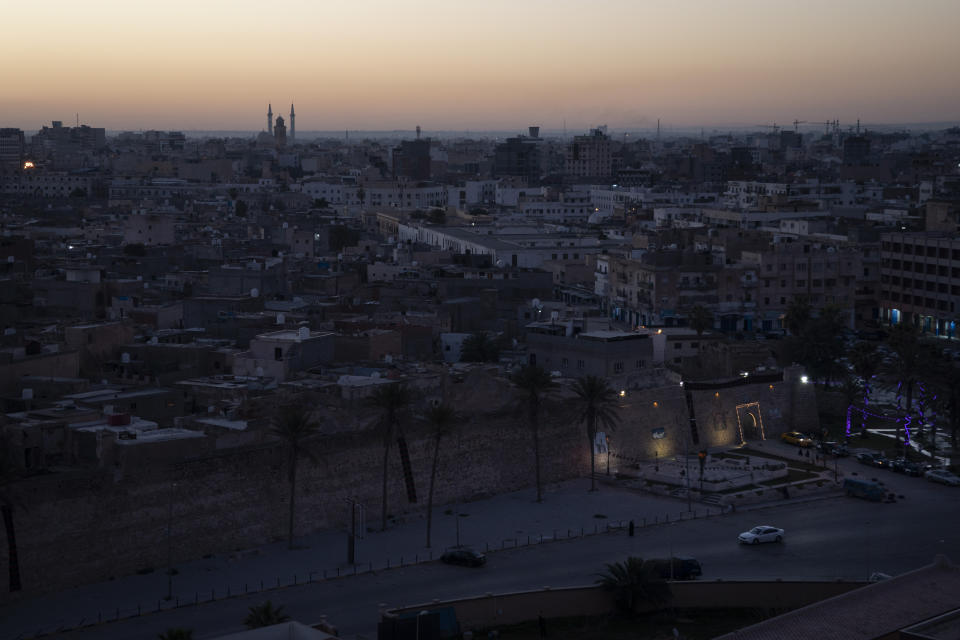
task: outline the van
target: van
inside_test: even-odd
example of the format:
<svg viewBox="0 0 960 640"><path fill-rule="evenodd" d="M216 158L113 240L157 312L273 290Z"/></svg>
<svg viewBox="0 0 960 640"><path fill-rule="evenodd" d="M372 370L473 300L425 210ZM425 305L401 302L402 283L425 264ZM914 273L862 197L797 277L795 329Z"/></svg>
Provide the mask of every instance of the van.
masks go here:
<svg viewBox="0 0 960 640"><path fill-rule="evenodd" d="M662 578L668 580L689 580L694 579L702 575L702 571L700 563L694 558L690 557L674 557L669 559L665 558L652 560L653 565L657 574Z"/></svg>
<svg viewBox="0 0 960 640"><path fill-rule="evenodd" d="M857 497L873 501L882 501L886 495L884 487L878 483L872 481L853 478L848 478L844 480L843 487L848 496Z"/></svg>

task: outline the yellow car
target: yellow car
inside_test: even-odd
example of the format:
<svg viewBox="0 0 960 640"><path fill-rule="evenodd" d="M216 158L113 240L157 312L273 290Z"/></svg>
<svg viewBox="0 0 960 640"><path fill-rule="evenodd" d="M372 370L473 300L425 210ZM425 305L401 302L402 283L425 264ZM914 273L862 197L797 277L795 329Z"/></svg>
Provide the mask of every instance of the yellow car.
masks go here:
<svg viewBox="0 0 960 640"><path fill-rule="evenodd" d="M792 431L790 432L786 432L781 435L781 439L788 444L797 445L801 447L813 447L814 441L803 433L796 431Z"/></svg>

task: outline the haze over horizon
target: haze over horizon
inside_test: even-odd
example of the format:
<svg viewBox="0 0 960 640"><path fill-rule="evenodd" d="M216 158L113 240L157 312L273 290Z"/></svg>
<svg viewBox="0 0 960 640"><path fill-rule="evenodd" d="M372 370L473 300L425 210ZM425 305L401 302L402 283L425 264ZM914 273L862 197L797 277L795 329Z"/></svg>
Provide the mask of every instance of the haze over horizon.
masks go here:
<svg viewBox="0 0 960 640"><path fill-rule="evenodd" d="M658 118L668 127L745 126L839 119L842 124L960 122L959 41L952 32L960 21L960 3L948 0L923 0L908 6L891 0L729 1L690 0L675 4L621 0L589 2L530 0L519 5L502 0L473 5L425 0L396 4L380 0L316 3L300 0L269 6L248 1L191 3L171 0L158 9L112 0L77 3L56 0L42 5L20 3L5 8L5 21L12 26L0 42L0 56L17 62L0 68L0 125L35 130L55 119L72 125L78 112L81 122L114 130L151 129L258 131L265 128L267 104L285 118L295 102L298 131L393 130L496 131L522 130L528 123L573 133L600 124L627 130L654 129Z"/></svg>

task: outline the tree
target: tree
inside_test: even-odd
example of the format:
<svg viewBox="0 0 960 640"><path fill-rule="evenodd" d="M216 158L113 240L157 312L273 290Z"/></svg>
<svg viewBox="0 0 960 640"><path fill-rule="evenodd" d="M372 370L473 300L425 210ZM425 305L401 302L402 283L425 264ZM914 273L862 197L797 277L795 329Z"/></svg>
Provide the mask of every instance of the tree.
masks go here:
<svg viewBox="0 0 960 640"><path fill-rule="evenodd" d="M606 563L606 572L598 575L597 584L607 591L612 592L618 610L628 615L634 612L637 605L645 603L654 604L661 604L669 601L672 597L670 586L660 575L659 567L651 561L644 561L641 557L630 556L624 562Z"/></svg>
<svg viewBox="0 0 960 640"><path fill-rule="evenodd" d="M14 515L14 508L18 505L12 490L12 486L18 475L12 459L12 452L9 434L5 431L0 431L0 510L2 514L7 541L8 555L9 592L19 591L22 587L19 565L19 557L16 542Z"/></svg>
<svg viewBox="0 0 960 640"><path fill-rule="evenodd" d="M189 629L179 628L171 628L158 635L158 640L193 640L193 631Z"/></svg>
<svg viewBox="0 0 960 640"><path fill-rule="evenodd" d="M954 451L958 451L958 441L960 434L960 368L953 361L950 354L940 351L937 358L932 361L926 369L926 381L932 388L937 397L935 404L938 413L945 417L951 440L951 447Z"/></svg>
<svg viewBox="0 0 960 640"><path fill-rule="evenodd" d="M248 210L248 206L246 202L242 200L238 200L235 204L234 212L236 216L241 217L246 217Z"/></svg>
<svg viewBox="0 0 960 640"><path fill-rule="evenodd" d="M426 547L431 548L432 508L439 456L439 451L442 438L450 433L452 427L459 418L452 407L446 404L441 404L426 411L426 417L432 428L434 446L428 495L427 514Z"/></svg>
<svg viewBox="0 0 960 640"><path fill-rule="evenodd" d="M714 318L712 313L701 305L696 305L690 311L688 315L688 323L690 327L696 331L698 338L702 336L705 331L713 328Z"/></svg>
<svg viewBox="0 0 960 640"><path fill-rule="evenodd" d="M411 395L407 386L400 383L380 385L368 399L368 405L382 411L380 424L383 447L381 531L385 531L387 526L388 482L389 456L390 449L396 430L399 425L401 412L410 404Z"/></svg>
<svg viewBox="0 0 960 640"><path fill-rule="evenodd" d="M855 344L850 353L849 359L853 367L854 373L859 377L862 394L863 409L867 410L869 406L872 381L881 366L881 358L874 344L863 341ZM866 413L863 413L861 423L861 435L865 434L867 419Z"/></svg>
<svg viewBox="0 0 960 640"><path fill-rule="evenodd" d="M554 384L549 373L537 365L526 365L511 377L512 381L526 394L523 403L527 412L529 424L533 437L535 464L535 477L537 496L537 502L543 502L540 468L539 421L543 403L543 397Z"/></svg>
<svg viewBox="0 0 960 640"><path fill-rule="evenodd" d="M898 396L901 391L905 394L905 414L909 415L912 409L912 405L914 386L925 366L923 348L919 338L919 334L913 326L901 323L894 326L890 331L887 341L894 354L894 358L890 372L898 378ZM902 422L898 420L896 434L896 444L900 447Z"/></svg>
<svg viewBox="0 0 960 640"><path fill-rule="evenodd" d="M596 491L595 476L595 449L594 445L599 426L612 431L619 423L619 416L617 412L617 396L606 380L597 376L587 375L576 380L572 388L577 397L577 421L586 424L588 444L591 463L591 491Z"/></svg>
<svg viewBox="0 0 960 640"><path fill-rule="evenodd" d="M493 337L488 332L480 331L472 334L463 340L461 347L460 362L499 362L499 347Z"/></svg>
<svg viewBox="0 0 960 640"><path fill-rule="evenodd" d="M297 464L300 457L304 455L311 456L308 440L319 432L319 424L311 418L310 411L306 406L298 403L290 403L283 408L271 431L283 441L286 449L288 469L289 495L288 548L292 549L293 545Z"/></svg>
<svg viewBox="0 0 960 640"><path fill-rule="evenodd" d="M289 621L290 617L285 613L283 605L275 608L269 600L262 604L249 607L249 612L244 621L245 626L249 629L253 629L271 626Z"/></svg>
<svg viewBox="0 0 960 640"><path fill-rule="evenodd" d="M228 191L229 198L232 200L236 200L239 194L239 192L237 188L233 187L231 187Z"/></svg>
<svg viewBox="0 0 960 640"><path fill-rule="evenodd" d="M357 188L356 195L358 200L362 206L364 205L366 193L363 187L361 186Z"/></svg>
<svg viewBox="0 0 960 640"><path fill-rule="evenodd" d="M804 297L794 297L789 303L784 315L784 325L793 336L800 337L811 319L812 309L808 300Z"/></svg>

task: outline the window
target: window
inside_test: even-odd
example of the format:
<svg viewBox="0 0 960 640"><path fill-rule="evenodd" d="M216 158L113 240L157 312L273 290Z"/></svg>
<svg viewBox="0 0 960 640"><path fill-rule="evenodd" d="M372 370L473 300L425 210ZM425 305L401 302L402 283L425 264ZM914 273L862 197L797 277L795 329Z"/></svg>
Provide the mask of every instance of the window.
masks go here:
<svg viewBox="0 0 960 640"><path fill-rule="evenodd" d="M562 358L562 368L563 366L565 368L569 366L569 362L568 358Z"/></svg>
<svg viewBox="0 0 960 640"><path fill-rule="evenodd" d="M578 360L577 363L577 368L581 370L585 368L585 365L584 360Z"/></svg>
<svg viewBox="0 0 960 640"><path fill-rule="evenodd" d="M622 373L623 369L623 363L622 361L618 361L614 363L614 369L615 373Z"/></svg>
<svg viewBox="0 0 960 640"><path fill-rule="evenodd" d="M795 285L795 286L800 287L805 287L806 285L806 281L804 280L796 280ZM814 280L814 286L818 286L816 284L817 280Z"/></svg>
<svg viewBox="0 0 960 640"><path fill-rule="evenodd" d="M676 364L681 364L682 362L682 358L678 357L674 357L673 362Z"/></svg>
<svg viewBox="0 0 960 640"><path fill-rule="evenodd" d="M282 348L278 347L277 346L274 350L274 357L276 361L282 361L283 357L283 352Z"/></svg>
<svg viewBox="0 0 960 640"><path fill-rule="evenodd" d="M683 349L682 348L682 343L680 342L675 342L674 345L675 350Z"/></svg>
<svg viewBox="0 0 960 640"><path fill-rule="evenodd" d="M640 369L644 368L645 364L645 360L637 360L635 364L635 369Z"/></svg>

